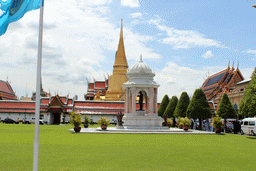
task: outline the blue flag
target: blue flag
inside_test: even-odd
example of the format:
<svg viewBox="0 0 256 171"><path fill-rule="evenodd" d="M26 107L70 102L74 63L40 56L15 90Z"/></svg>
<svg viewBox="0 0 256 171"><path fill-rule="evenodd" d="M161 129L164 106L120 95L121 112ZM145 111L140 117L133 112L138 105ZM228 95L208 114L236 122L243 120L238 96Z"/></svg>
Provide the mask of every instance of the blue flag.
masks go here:
<svg viewBox="0 0 256 171"><path fill-rule="evenodd" d="M0 36L4 34L6 31L9 24L9 23L14 22L18 20L23 17L26 12L40 8L40 0L0 0Z"/></svg>

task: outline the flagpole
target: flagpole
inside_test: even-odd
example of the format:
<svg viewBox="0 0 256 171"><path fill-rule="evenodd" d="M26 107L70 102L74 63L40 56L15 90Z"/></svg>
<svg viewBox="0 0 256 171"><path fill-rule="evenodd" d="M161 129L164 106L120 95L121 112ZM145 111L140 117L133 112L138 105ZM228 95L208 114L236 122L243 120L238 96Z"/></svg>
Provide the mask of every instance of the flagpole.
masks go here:
<svg viewBox="0 0 256 171"><path fill-rule="evenodd" d="M43 22L43 10L44 0L41 0L40 5L40 11L39 28L39 32L38 47L38 51L37 68L37 72L36 91L36 104L35 117L35 121L34 140L34 144L33 161L33 171L38 171L38 167L39 149L39 126L40 108L41 89L41 70L42 52L42 48Z"/></svg>

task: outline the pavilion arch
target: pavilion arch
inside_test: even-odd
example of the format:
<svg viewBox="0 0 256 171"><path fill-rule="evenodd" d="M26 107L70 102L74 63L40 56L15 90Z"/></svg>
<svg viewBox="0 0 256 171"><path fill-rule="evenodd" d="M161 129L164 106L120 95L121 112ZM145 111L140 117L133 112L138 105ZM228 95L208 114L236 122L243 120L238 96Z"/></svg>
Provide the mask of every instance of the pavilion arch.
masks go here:
<svg viewBox="0 0 256 171"><path fill-rule="evenodd" d="M128 128L139 128L143 127L152 128L158 128L162 126L162 118L158 116L157 111L157 90L159 86L154 80L153 78L155 74L150 68L147 64L142 61L142 55L139 62L132 67L132 69L127 72L128 81L122 85L125 90L125 111L123 119L124 125ZM136 105L136 98L140 93L139 108L141 110L135 110L138 109L138 105ZM144 107L145 110L143 110L143 99L145 100Z"/></svg>

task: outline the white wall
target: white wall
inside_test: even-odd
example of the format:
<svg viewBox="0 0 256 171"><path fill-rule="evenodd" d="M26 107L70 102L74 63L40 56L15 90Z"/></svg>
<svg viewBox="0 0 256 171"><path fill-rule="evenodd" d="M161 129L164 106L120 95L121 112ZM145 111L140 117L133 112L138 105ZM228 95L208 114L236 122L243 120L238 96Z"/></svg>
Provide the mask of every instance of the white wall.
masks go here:
<svg viewBox="0 0 256 171"><path fill-rule="evenodd" d="M35 118L35 114L21 113L0 113L1 120L3 120L8 117L9 118L10 118L16 121L19 117L19 120L24 120L22 119L26 117L26 120L30 121L31 120L33 119L31 118ZM104 115L100 114L102 115L94 114L87 114L87 115L91 120L92 118L94 122L97 122L100 118L101 117L103 116L109 119L111 123L112 122L114 122L111 120L116 119L117 121L117 119L116 115ZM49 124L50 120L50 114L44 113L40 113L44 115L43 118L43 120L48 122ZM66 115L65 120L65 121L69 121L69 115ZM63 120L63 113L61 116L61 124ZM82 114L82 119L84 118L84 114Z"/></svg>

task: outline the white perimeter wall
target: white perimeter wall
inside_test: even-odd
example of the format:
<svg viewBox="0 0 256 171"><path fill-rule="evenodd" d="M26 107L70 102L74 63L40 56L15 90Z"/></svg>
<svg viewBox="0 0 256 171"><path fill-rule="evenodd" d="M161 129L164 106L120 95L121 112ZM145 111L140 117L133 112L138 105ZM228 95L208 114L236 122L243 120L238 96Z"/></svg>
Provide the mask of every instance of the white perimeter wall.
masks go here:
<svg viewBox="0 0 256 171"><path fill-rule="evenodd" d="M3 120L8 117L9 118L10 118L16 121L19 117L19 120L23 120L23 118L26 118L27 122L28 121L32 120L32 118L35 118L35 114L21 113L0 113L1 120ZM114 118L116 121L117 119L116 115L109 115L99 114L101 115L97 114L87 114L88 117L94 121L92 122L96 122L101 118L99 117L103 117L103 116L109 119L112 124ZM49 114L45 113L40 113L44 115L43 118L43 120L49 122L50 116ZM69 115L66 115L65 120L65 121L69 121ZM63 120L63 115L61 115L61 123ZM82 119L84 118L84 114L80 114L82 115Z"/></svg>

